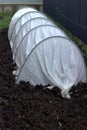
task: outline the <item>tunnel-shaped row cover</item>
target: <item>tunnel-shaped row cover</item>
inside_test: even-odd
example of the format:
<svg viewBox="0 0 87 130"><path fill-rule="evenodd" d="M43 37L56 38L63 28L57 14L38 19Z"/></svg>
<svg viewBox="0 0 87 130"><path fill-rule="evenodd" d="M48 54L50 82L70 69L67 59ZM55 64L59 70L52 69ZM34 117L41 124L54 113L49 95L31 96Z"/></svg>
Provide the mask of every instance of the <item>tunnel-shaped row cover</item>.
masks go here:
<svg viewBox="0 0 87 130"><path fill-rule="evenodd" d="M67 96L70 89L73 85L77 85L77 83L81 82L85 82L87 81L86 72L86 67L81 53L77 46L66 36L66 34L51 21L46 16L35 9L27 7L27 8L20 9L20 10L16 12L12 18L11 22L9 27L8 36L13 54L13 59L17 66L16 75L16 83L18 83L22 80L26 81L30 81L30 83L34 85L39 84L45 85L49 84L54 86L58 86L62 91L63 96Z"/></svg>

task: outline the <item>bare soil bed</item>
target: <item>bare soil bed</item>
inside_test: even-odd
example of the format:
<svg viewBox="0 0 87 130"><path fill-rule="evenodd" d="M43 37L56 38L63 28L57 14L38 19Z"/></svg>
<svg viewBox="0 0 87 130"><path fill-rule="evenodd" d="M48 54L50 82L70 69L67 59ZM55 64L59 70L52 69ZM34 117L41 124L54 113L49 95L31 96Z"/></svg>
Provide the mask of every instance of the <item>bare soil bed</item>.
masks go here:
<svg viewBox="0 0 87 130"><path fill-rule="evenodd" d="M77 86L73 86L70 92L72 98L70 100L68 99L62 98L60 94L60 90L56 87L55 86L52 90L44 89L46 86L39 85L35 86L30 85L29 82L25 83L26 82L21 81L19 85L15 85L15 78L12 73L15 67L12 60L12 55L9 43L7 36L7 29L5 29L0 32L0 130L87 130L87 84L83 83L78 84Z"/></svg>

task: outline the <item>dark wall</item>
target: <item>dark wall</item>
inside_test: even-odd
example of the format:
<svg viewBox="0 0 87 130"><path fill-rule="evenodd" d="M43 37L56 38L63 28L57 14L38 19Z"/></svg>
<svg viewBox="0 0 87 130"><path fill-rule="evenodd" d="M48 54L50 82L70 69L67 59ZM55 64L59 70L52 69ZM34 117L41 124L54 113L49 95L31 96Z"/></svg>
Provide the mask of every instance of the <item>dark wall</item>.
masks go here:
<svg viewBox="0 0 87 130"><path fill-rule="evenodd" d="M44 11L50 15L56 20L66 27L69 30L75 35L87 44L87 0L51 0L53 1L49 0L43 0L44 2L43 1L44 5Z"/></svg>

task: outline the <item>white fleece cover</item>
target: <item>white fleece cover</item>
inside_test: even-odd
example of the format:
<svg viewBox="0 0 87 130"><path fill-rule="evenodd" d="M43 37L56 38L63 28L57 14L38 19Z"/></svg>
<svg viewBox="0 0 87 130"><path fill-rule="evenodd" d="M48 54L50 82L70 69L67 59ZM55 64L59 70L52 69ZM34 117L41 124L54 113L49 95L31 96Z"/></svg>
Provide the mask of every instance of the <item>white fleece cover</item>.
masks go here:
<svg viewBox="0 0 87 130"><path fill-rule="evenodd" d="M72 41L67 38L66 34L52 22L44 15L35 10L31 8L25 8L20 10L14 15L12 19L9 27L8 36L13 53L13 57L14 61L17 65L16 78L16 83L19 83L21 80L28 81L33 85L40 84L45 85L49 84L52 86L48 88L50 88L57 86L61 89L61 93L63 97L65 97L70 98L69 91L73 85L77 85L80 82L87 82L87 75L85 62L80 50L79 49ZM29 15L28 13L26 14L29 10ZM23 17L20 16L24 15L23 16ZM21 18L20 19L20 20L17 19Z"/></svg>

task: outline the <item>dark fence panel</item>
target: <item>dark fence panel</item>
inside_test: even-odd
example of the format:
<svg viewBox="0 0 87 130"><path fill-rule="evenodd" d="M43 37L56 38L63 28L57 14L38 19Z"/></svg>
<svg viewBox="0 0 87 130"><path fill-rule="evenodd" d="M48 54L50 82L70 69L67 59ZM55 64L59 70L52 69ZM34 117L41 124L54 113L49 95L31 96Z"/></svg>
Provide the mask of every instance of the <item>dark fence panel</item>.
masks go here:
<svg viewBox="0 0 87 130"><path fill-rule="evenodd" d="M69 30L75 35L87 44L87 0L51 0L53 1L47 0L43 0L43 3L44 11L54 18L56 20L59 22Z"/></svg>

